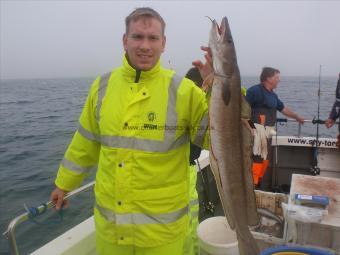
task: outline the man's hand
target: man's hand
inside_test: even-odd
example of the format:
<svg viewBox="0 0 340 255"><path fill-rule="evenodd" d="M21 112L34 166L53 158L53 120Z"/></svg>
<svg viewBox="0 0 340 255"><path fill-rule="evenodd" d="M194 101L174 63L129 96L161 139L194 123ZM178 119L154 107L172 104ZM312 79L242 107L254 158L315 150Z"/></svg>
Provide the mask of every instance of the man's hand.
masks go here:
<svg viewBox="0 0 340 255"><path fill-rule="evenodd" d="M205 80L213 71L213 63L211 51L209 47L201 46L201 49L206 52L205 53L204 56L206 61L203 65L202 61L198 60L193 61L192 64L196 67L197 67L200 73L203 80Z"/></svg>
<svg viewBox="0 0 340 255"><path fill-rule="evenodd" d="M304 124L304 119L299 116L298 116L295 118L298 123L303 124Z"/></svg>
<svg viewBox="0 0 340 255"><path fill-rule="evenodd" d="M287 116L291 118L294 118L298 123L303 124L304 124L304 118L301 117L297 114L291 110L287 107L285 106L281 112L282 113Z"/></svg>
<svg viewBox="0 0 340 255"><path fill-rule="evenodd" d="M328 128L332 127L334 125L335 121L334 120L329 118L329 120L328 118L325 122L325 126Z"/></svg>
<svg viewBox="0 0 340 255"><path fill-rule="evenodd" d="M65 208L68 206L69 202L67 200L63 200L67 192L57 187L52 192L50 196L50 199L55 205L56 210L60 210L62 207Z"/></svg>

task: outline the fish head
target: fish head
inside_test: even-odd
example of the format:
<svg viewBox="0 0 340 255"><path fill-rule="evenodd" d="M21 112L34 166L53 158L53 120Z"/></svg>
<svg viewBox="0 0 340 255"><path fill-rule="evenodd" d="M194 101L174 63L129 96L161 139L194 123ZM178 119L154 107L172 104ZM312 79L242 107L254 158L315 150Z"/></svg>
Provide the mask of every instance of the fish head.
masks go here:
<svg viewBox="0 0 340 255"><path fill-rule="evenodd" d="M237 67L237 62L236 53L232 36L227 17L224 17L222 20L220 27L216 21L217 20L212 20L212 26L210 31L209 40L209 46L211 50L212 55L214 72L217 74L229 77L233 74L235 67Z"/></svg>

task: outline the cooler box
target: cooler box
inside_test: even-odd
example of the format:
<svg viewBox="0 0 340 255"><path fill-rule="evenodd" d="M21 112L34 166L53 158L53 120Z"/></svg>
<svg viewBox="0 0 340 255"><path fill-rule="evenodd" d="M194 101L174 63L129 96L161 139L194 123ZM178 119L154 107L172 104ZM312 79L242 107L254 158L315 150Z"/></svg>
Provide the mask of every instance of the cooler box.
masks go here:
<svg viewBox="0 0 340 255"><path fill-rule="evenodd" d="M321 218L319 222L309 223L311 222L304 222L297 220L289 220L287 241L291 241L297 244L328 248L340 254L340 179L317 176L312 176L293 174L290 193L289 204L298 204L296 198L296 194L320 196L327 196L329 200L329 204L326 208L326 212Z"/></svg>

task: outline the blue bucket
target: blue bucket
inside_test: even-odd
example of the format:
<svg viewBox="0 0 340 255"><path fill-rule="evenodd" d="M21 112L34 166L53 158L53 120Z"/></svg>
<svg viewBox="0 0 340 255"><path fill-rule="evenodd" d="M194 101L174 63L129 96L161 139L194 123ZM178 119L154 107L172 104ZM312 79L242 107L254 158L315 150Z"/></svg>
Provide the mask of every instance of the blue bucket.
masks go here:
<svg viewBox="0 0 340 255"><path fill-rule="evenodd" d="M327 251L314 248L303 247L285 246L279 246L275 247L272 247L264 250L259 254L262 255L333 255L336 254L328 251Z"/></svg>

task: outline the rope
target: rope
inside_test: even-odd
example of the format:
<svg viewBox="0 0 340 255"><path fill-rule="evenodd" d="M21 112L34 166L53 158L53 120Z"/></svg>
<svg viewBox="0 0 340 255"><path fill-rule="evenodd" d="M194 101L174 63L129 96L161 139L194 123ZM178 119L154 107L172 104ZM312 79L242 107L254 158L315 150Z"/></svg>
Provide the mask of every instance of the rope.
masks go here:
<svg viewBox="0 0 340 255"><path fill-rule="evenodd" d="M43 203L37 207L30 207L28 208L25 203L24 206L25 210L28 214L28 219L32 222L38 225L45 225L60 224L63 220L64 212L62 207L58 212L58 219L53 219L49 220L49 219L42 221L37 221L35 218L40 215L44 214L47 210L47 208L48 208L46 203ZM42 211L38 211L40 210L38 209L40 206L44 206L43 207Z"/></svg>

